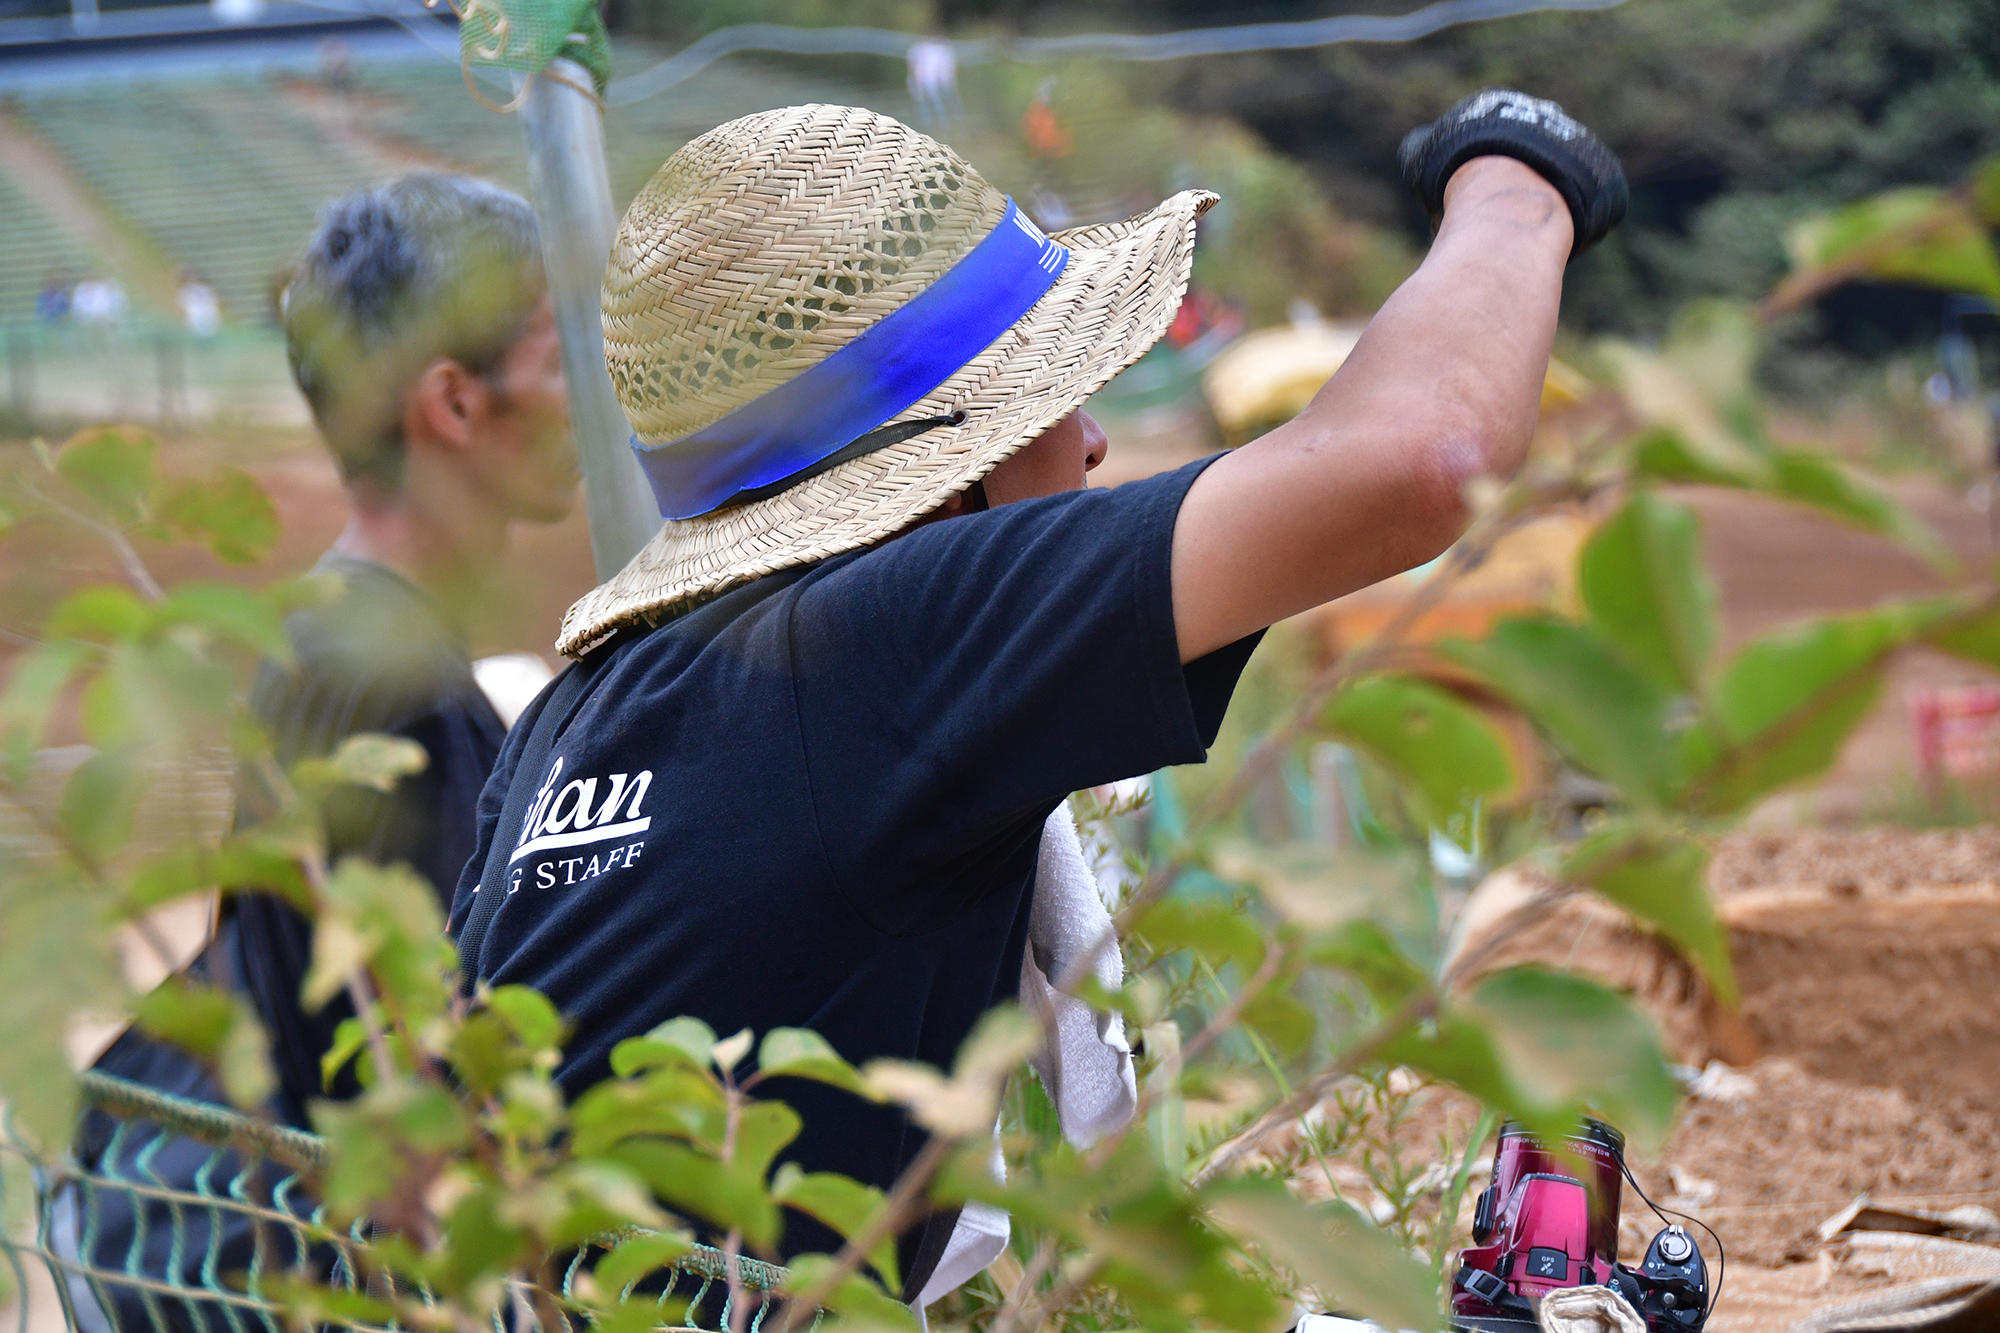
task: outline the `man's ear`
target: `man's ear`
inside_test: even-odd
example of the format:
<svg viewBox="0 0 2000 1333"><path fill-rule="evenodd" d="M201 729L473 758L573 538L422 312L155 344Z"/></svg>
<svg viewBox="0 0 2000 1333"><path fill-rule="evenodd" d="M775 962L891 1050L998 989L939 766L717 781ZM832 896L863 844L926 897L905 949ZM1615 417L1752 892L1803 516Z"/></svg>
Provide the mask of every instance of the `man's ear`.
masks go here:
<svg viewBox="0 0 2000 1333"><path fill-rule="evenodd" d="M412 383L405 400L405 440L410 441L432 441L453 449L465 448L476 438L479 427L490 407L491 388L454 359L440 358L430 363Z"/></svg>

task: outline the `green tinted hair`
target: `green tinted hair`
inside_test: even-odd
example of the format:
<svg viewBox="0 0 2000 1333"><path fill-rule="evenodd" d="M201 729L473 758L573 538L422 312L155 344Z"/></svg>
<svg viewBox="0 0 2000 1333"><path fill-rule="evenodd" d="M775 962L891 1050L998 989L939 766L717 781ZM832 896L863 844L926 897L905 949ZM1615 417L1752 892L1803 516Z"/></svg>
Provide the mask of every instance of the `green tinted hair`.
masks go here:
<svg viewBox="0 0 2000 1333"><path fill-rule="evenodd" d="M476 177L419 171L328 204L278 302L292 371L348 484L392 493L400 487L404 456L401 421L404 394L417 375L438 358L454 360L476 374L489 375L519 336L546 288L533 210L522 197Z"/></svg>

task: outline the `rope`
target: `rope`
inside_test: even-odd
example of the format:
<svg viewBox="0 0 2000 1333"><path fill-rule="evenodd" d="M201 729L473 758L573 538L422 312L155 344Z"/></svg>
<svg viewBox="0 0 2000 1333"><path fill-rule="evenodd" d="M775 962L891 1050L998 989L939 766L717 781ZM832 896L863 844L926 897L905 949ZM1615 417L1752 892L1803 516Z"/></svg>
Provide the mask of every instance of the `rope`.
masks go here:
<svg viewBox="0 0 2000 1333"><path fill-rule="evenodd" d="M960 64L988 63L1005 60L1030 62L1094 56L1109 60L1152 62L1216 55L1313 48L1354 43L1387 44L1414 41L1452 27L1547 12L1593 12L1620 7L1626 0L1440 0L1401 15L1344 15L1315 20L1239 25L1144 34L1076 34L1058 37L982 38L951 42ZM608 44L601 73L589 60L581 60L597 80L598 95L609 106L627 106L660 94L727 56L752 52L803 55L871 55L902 60L918 37L908 32L857 26L806 28L760 23L719 28L641 73L610 81ZM509 60L484 61L467 58L463 35L457 57L433 38L428 21L414 20L398 7L338 0L302 0L316 9L388 17L441 57L460 60L470 72L482 67L519 68ZM475 37L491 45L491 18L482 18ZM575 51L559 50L555 54L577 58Z"/></svg>
<svg viewBox="0 0 2000 1333"><path fill-rule="evenodd" d="M274 1124L225 1108L163 1092L119 1077L88 1070L77 1077L85 1103L121 1119L154 1123L177 1135L218 1147L255 1150L253 1155L301 1170L315 1172L325 1164L326 1146L319 1136Z"/></svg>
<svg viewBox="0 0 2000 1333"><path fill-rule="evenodd" d="M1238 25L1147 34L1086 33L1058 37L984 38L951 42L960 65L1007 60L1030 62L1091 56L1111 60L1154 62L1215 55L1312 48L1351 43L1396 43L1413 41L1451 27L1550 11L1586 12L1616 8L1625 0L1440 0L1402 15L1345 15L1313 20ZM911 33L864 27L800 28L774 24L744 24L716 30L648 70L612 83L605 98L610 105L624 105L657 95L726 56L751 51L811 55L860 54L902 58L919 38Z"/></svg>

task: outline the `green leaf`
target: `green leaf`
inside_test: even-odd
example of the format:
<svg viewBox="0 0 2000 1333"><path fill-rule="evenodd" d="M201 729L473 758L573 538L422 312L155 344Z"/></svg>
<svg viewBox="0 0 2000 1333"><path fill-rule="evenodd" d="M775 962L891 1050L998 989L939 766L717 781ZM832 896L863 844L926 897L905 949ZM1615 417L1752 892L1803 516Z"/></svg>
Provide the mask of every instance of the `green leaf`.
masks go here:
<svg viewBox="0 0 2000 1333"><path fill-rule="evenodd" d="M1664 482L1724 486L1753 491L1770 490L1776 483L1776 471L1767 452L1749 448L1728 436L1681 429L1670 426L1655 426L1637 436L1632 444L1631 463L1636 476Z"/></svg>
<svg viewBox="0 0 2000 1333"><path fill-rule="evenodd" d="M1266 949L1266 932L1232 902L1200 901L1168 895L1147 906L1133 924L1132 932L1161 956L1186 949L1217 964L1232 962L1247 970L1255 970Z"/></svg>
<svg viewBox="0 0 2000 1333"><path fill-rule="evenodd" d="M320 913L315 923L312 960L301 988L301 1001L311 1011L320 1007L344 986L357 969L366 968L387 1005L401 1009L409 1026L431 1016L443 1018L455 994L456 956L443 931L442 911L436 894L427 890L426 882L405 864L382 867L350 855L336 864L325 881Z"/></svg>
<svg viewBox="0 0 2000 1333"><path fill-rule="evenodd" d="M150 782L150 772L140 756L130 752L106 751L89 756L71 774L64 784L57 817L69 843L94 859L110 857L123 849L132 837L138 806Z"/></svg>
<svg viewBox="0 0 2000 1333"><path fill-rule="evenodd" d="M227 891L257 891L278 895L304 910L311 906L302 871L294 852L260 828L230 837L213 850L185 844L173 846L139 864L127 881L126 902L135 909L149 909L191 894L217 888Z"/></svg>
<svg viewBox="0 0 2000 1333"><path fill-rule="evenodd" d="M914 1333L920 1326L910 1309L858 1274L850 1273L841 1279L822 1306L845 1317L828 1325L829 1333L840 1328L858 1325L865 1329ZM797 1257L788 1267L787 1293L796 1296L814 1288L832 1269L834 1261L830 1256L812 1254Z"/></svg>
<svg viewBox="0 0 2000 1333"><path fill-rule="evenodd" d="M1924 641L1930 646L1991 670L2000 671L2000 605L1984 609L1976 608L1946 618L1923 635Z"/></svg>
<svg viewBox="0 0 2000 1333"><path fill-rule="evenodd" d="M269 496L246 471L227 466L208 478L178 481L167 486L158 506L158 518L177 536L202 543L224 561L247 565L268 555L280 533L277 512Z"/></svg>
<svg viewBox="0 0 2000 1333"><path fill-rule="evenodd" d="M1496 972L1482 979L1470 994L1442 1013L1429 1030L1411 1032L1388 1044L1385 1057L1459 1086L1540 1130L1562 1131L1586 1110L1621 1126L1640 1144L1658 1145L1670 1127L1677 1089L1652 1022L1620 994L1585 978L1524 966Z"/></svg>
<svg viewBox="0 0 2000 1333"><path fill-rule="evenodd" d="M83 430L66 442L55 456L55 470L71 487L99 503L115 521L129 523L142 518L157 480L155 470L156 441L149 435L130 427L102 427Z"/></svg>
<svg viewBox="0 0 2000 1333"><path fill-rule="evenodd" d="M1582 597L1592 625L1668 691L1697 692L1715 637L1715 591L1700 560L1698 520L1689 508L1640 489L1591 536L1582 553L1579 570Z"/></svg>
<svg viewBox="0 0 2000 1333"><path fill-rule="evenodd" d="M1768 495L1806 505L1851 526L1893 539L1939 569L1949 568L1954 560L1935 532L1883 490L1843 464L1819 454L1801 450L1749 449L1733 444L1698 443L1698 434L1658 427L1640 436L1633 446L1632 467L1641 476L1664 482L1721 486Z"/></svg>
<svg viewBox="0 0 2000 1333"><path fill-rule="evenodd" d="M738 1228L750 1245L761 1248L775 1244L781 1220L777 1206L769 1200L760 1177L742 1169L728 1167L714 1158L678 1142L661 1139L628 1139L608 1149L603 1155L635 1172L658 1196L684 1215L701 1218L723 1229Z"/></svg>
<svg viewBox="0 0 2000 1333"><path fill-rule="evenodd" d="M382 792L391 792L402 778L422 771L428 765L428 757L422 745L408 739L373 733L348 736L327 759L306 761L299 766L302 785L316 785L322 782L342 783Z"/></svg>
<svg viewBox="0 0 2000 1333"><path fill-rule="evenodd" d="M133 591L117 583L87 586L63 599L50 615L43 632L51 639L78 639L100 644L139 638L151 628L155 620L155 610Z"/></svg>
<svg viewBox="0 0 2000 1333"><path fill-rule="evenodd" d="M1711 688L1702 722L1685 737L1690 798L1699 810L1728 813L1781 786L1821 772L1832 763L1851 731L1874 708L1887 655L1952 612L1952 602L1928 600L1892 605L1856 615L1829 618L1774 632L1747 645L1726 664Z"/></svg>
<svg viewBox="0 0 2000 1333"><path fill-rule="evenodd" d="M1299 999L1278 989L1267 988L1244 1006L1240 1018L1245 1026L1261 1034L1283 1055L1289 1058L1303 1054L1311 1044L1317 1028L1317 1021L1311 1009Z"/></svg>
<svg viewBox="0 0 2000 1333"><path fill-rule="evenodd" d="M1989 157L1975 166L1968 178L1968 191L1978 216L1988 227L2000 227L2000 157Z"/></svg>
<svg viewBox="0 0 2000 1333"><path fill-rule="evenodd" d="M543 1231L553 1249L592 1242L634 1226L662 1232L671 1222L643 1182L624 1169L599 1160L573 1160L563 1163L548 1179L564 1200L562 1211ZM550 1101L560 1105L560 1094L548 1084Z"/></svg>
<svg viewBox="0 0 2000 1333"><path fill-rule="evenodd" d="M1594 833L1568 855L1560 873L1566 882L1586 885L1662 934L1699 966L1722 1003L1734 1006L1738 996L1726 934L1717 919L1704 880L1709 855L1703 846L1683 837L1659 834L1622 822Z"/></svg>
<svg viewBox="0 0 2000 1333"><path fill-rule="evenodd" d="M949 1079L928 1065L895 1059L875 1059L863 1068L863 1077L879 1097L908 1106L915 1121L935 1133L968 1137L989 1132L996 1118L1000 1089L1007 1078L1042 1041L1037 1027L1017 1007L1003 1006L988 1011L959 1049Z"/></svg>
<svg viewBox="0 0 2000 1333"><path fill-rule="evenodd" d="M213 1065L230 1099L240 1106L256 1107L277 1087L263 1030L245 996L177 979L165 983L141 999L135 1008L135 1020L149 1033L186 1050Z"/></svg>
<svg viewBox="0 0 2000 1333"><path fill-rule="evenodd" d="M599 1154L626 1138L647 1135L666 1135L685 1139L718 1153L726 1130L725 1093L712 1076L690 1065L656 1069L640 1081L605 1080L578 1096L570 1112L575 1152L582 1157Z"/></svg>
<svg viewBox="0 0 2000 1333"><path fill-rule="evenodd" d="M884 1205L885 1197L881 1190L835 1173L804 1173L796 1164L787 1163L780 1168L772 1185L772 1198L781 1205L791 1207L823 1223L845 1239L852 1239ZM866 1256L888 1291L900 1290L894 1241L892 1236L880 1243Z"/></svg>
<svg viewBox="0 0 2000 1333"><path fill-rule="evenodd" d="M139 645L119 642L110 652L102 669L88 679L79 698L79 718L88 742L104 750L172 741L171 724L179 712L170 687L148 670Z"/></svg>
<svg viewBox="0 0 2000 1333"><path fill-rule="evenodd" d="M272 600L257 592L228 584L192 582L178 585L169 592L157 612L158 619L167 623L193 626L225 642L242 646L281 664L290 661L291 651L280 611Z"/></svg>
<svg viewBox="0 0 2000 1333"><path fill-rule="evenodd" d="M717 1069L725 1075L731 1072L750 1051L754 1037L750 1029L744 1028L729 1037L716 1042L711 1054Z"/></svg>
<svg viewBox="0 0 2000 1333"><path fill-rule="evenodd" d="M8 1033L0 1045L0 1087L20 1126L52 1154L59 1155L74 1133L74 1081L64 1039L79 1014L117 1012L124 1002L116 962L89 883L56 867L31 873L17 862L0 869L0 995L8 996Z"/></svg>
<svg viewBox="0 0 2000 1333"><path fill-rule="evenodd" d="M626 1039L615 1046L610 1056L613 1073L627 1078L640 1071L672 1064L684 1064L699 1070L708 1069L717 1037L706 1023L691 1017L677 1017L658 1025L642 1036Z"/></svg>
<svg viewBox="0 0 2000 1333"><path fill-rule="evenodd" d="M1336 1203L1311 1205L1295 1198L1273 1180L1228 1179L1204 1193L1203 1204L1214 1221L1297 1275L1317 1296L1316 1308L1333 1308L1368 1319L1387 1329L1434 1330L1444 1327L1437 1281L1427 1265L1413 1257L1401 1241L1358 1216L1350 1207Z"/></svg>
<svg viewBox="0 0 2000 1333"><path fill-rule="evenodd" d="M135 1007L135 1018L146 1031L199 1056L212 1056L236 1018L234 998L230 993L214 987L173 980L164 984L141 999Z"/></svg>
<svg viewBox="0 0 2000 1333"><path fill-rule="evenodd" d="M781 1102L766 1100L752 1102L742 1108L739 1114L732 1165L760 1179L767 1175L778 1154L797 1137L802 1123L798 1114Z"/></svg>
<svg viewBox="0 0 2000 1333"><path fill-rule="evenodd" d="M31 646L16 659L4 691L0 693L0 727L5 729L9 771L16 781L25 780L36 751L41 747L61 696L94 655L90 648L78 643L47 641Z"/></svg>
<svg viewBox="0 0 2000 1333"><path fill-rule="evenodd" d="M1534 1089L1545 1100L1602 1105L1614 1123L1629 1127L1637 1140L1654 1144L1665 1138L1676 1103L1678 1092L1653 1022L1623 995L1585 979L1526 967L1497 972L1479 982L1466 1008L1482 1018L1519 1086Z"/></svg>
<svg viewBox="0 0 2000 1333"><path fill-rule="evenodd" d="M289 1319L296 1319L301 1327L384 1327L393 1322L396 1312L388 1302L361 1292L323 1285L284 1271L261 1275L262 1295L275 1301Z"/></svg>
<svg viewBox="0 0 2000 1333"><path fill-rule="evenodd" d="M692 1251L694 1244L692 1237L683 1233L658 1233L634 1236L619 1243L599 1260L593 1271L605 1297L621 1296L641 1279L672 1264L675 1260Z"/></svg>
<svg viewBox="0 0 2000 1333"><path fill-rule="evenodd" d="M1928 526L1889 495L1834 459L1802 451L1787 451L1772 454L1775 473L1773 492L1788 499L1806 504L1849 525L1893 539L1938 569L1949 569L1955 562L1948 549Z"/></svg>
<svg viewBox="0 0 2000 1333"><path fill-rule="evenodd" d="M323 1090L331 1088L341 1070L357 1057L367 1046L367 1028L358 1016L348 1016L339 1023L327 1050L320 1058L321 1085Z"/></svg>
<svg viewBox="0 0 2000 1333"><path fill-rule="evenodd" d="M1835 267L1852 268L1858 276L1926 285L1949 291L1974 292L2000 300L2000 261L1984 225L1964 201L1938 188L1914 187L1886 192L1799 223L1786 239L1796 278Z"/></svg>
<svg viewBox="0 0 2000 1333"><path fill-rule="evenodd" d="M1307 961L1339 971L1362 983L1384 1012L1405 1002L1427 985L1431 974L1382 925L1371 921L1352 921L1330 935L1309 939L1303 952Z"/></svg>
<svg viewBox="0 0 2000 1333"><path fill-rule="evenodd" d="M1440 688L1413 678L1383 675L1364 678L1338 691L1322 714L1325 727L1390 771L1412 792L1421 813L1432 827L1443 827L1455 817L1468 816L1482 799L1499 795L1513 783L1513 773L1504 742L1478 711Z"/></svg>
<svg viewBox="0 0 2000 1333"><path fill-rule="evenodd" d="M1589 627L1549 618L1519 618L1500 622L1482 642L1455 641L1440 645L1445 654L1478 674L1523 711L1573 762L1618 786L1629 797L1646 804L1664 805L1675 788L1678 774L1673 737L1669 729L1669 696L1653 679L1639 671Z"/></svg>
<svg viewBox="0 0 2000 1333"><path fill-rule="evenodd" d="M758 1051L758 1078L789 1077L808 1079L830 1085L864 1097L873 1096L856 1068L841 1058L824 1038L811 1030L796 1028L775 1028L765 1034Z"/></svg>
<svg viewBox="0 0 2000 1333"><path fill-rule="evenodd" d="M524 1046L534 1049L554 1049L560 1045L564 1029L563 1019L553 1003L540 993L526 986L508 985L491 989L482 996L486 1007L502 1018L518 1041Z"/></svg>
<svg viewBox="0 0 2000 1333"><path fill-rule="evenodd" d="M447 1290L464 1289L485 1274L493 1274L512 1265L517 1256L524 1256L532 1244L531 1229L538 1220L533 1205L542 1201L508 1189L496 1181L484 1180L455 1199L444 1217L443 1236L432 1272L436 1281Z"/></svg>

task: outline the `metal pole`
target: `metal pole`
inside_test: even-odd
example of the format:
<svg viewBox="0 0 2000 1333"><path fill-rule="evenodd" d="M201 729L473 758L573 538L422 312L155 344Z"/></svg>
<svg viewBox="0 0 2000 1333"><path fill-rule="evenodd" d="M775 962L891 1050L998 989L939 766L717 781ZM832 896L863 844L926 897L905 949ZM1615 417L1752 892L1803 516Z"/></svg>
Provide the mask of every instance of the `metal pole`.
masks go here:
<svg viewBox="0 0 2000 1333"><path fill-rule="evenodd" d="M32 418L34 409L33 398L33 361L32 348L28 335L18 329L8 331L7 342L9 375L12 404L15 414L24 422Z"/></svg>
<svg viewBox="0 0 2000 1333"><path fill-rule="evenodd" d="M584 482L593 556L600 579L617 572L661 526L649 486L629 446L629 427L618 402L604 361L600 303L602 277L617 226L608 179L601 112L594 100L580 90L591 86L589 74L571 61L557 59L549 69L576 86L546 76L533 79L520 108L530 180L568 387L572 422Z"/></svg>

